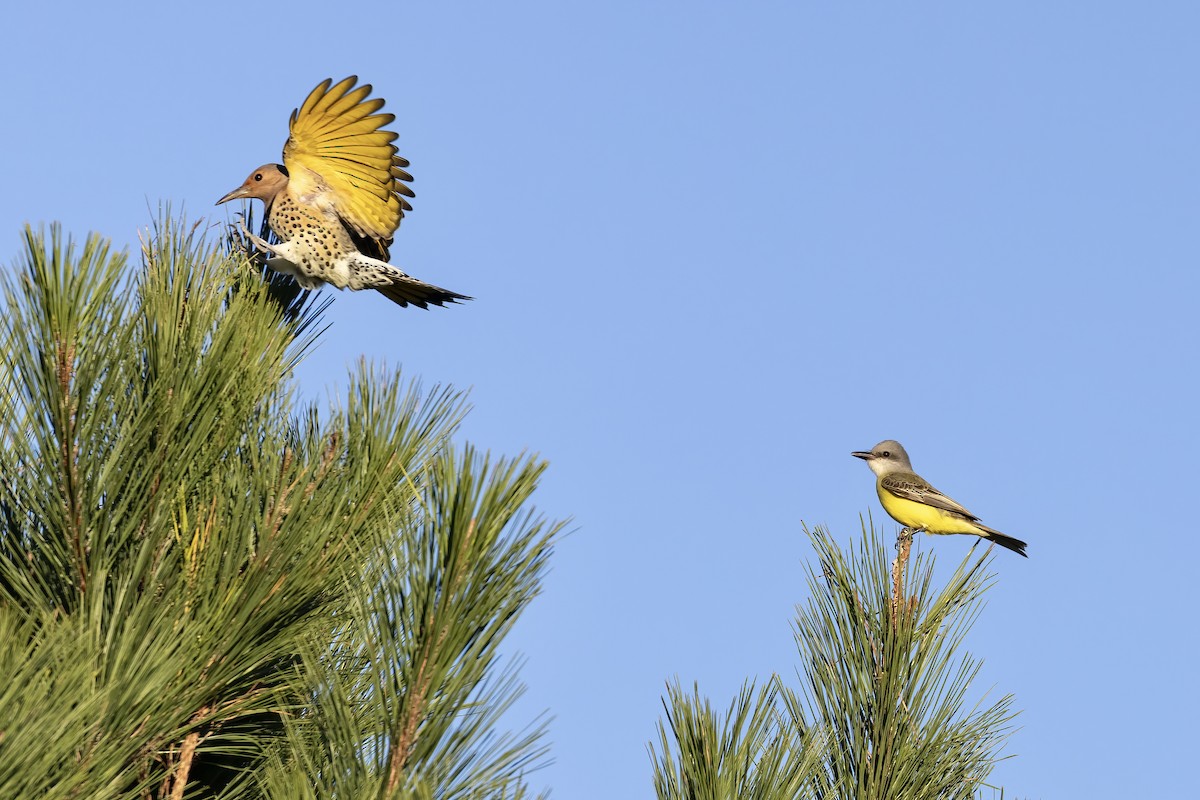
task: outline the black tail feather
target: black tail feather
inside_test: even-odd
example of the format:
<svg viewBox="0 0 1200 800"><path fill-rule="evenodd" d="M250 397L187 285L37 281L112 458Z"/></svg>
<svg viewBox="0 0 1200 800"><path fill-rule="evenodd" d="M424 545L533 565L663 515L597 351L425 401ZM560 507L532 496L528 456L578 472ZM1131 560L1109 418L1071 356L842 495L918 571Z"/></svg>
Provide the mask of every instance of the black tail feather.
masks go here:
<svg viewBox="0 0 1200 800"><path fill-rule="evenodd" d="M984 529L988 532L984 536L986 539L1015 552L1024 557L1028 557L1025 551L1027 543L1021 540L1006 535L991 529Z"/></svg>
<svg viewBox="0 0 1200 800"><path fill-rule="evenodd" d="M410 304L427 310L430 304L445 308L445 303L456 303L473 299L468 296L462 295L412 278L406 277L397 280L389 286L377 287L377 291L404 308Z"/></svg>

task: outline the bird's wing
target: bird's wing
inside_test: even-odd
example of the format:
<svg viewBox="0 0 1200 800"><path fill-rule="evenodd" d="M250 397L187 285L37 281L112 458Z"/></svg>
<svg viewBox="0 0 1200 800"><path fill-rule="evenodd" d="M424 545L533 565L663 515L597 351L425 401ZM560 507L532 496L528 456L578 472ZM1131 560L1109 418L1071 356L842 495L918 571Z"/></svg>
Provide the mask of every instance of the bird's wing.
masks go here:
<svg viewBox="0 0 1200 800"><path fill-rule="evenodd" d="M881 486L895 496L921 503L962 516L972 521L978 519L960 504L936 489L923 479L912 473L895 473L881 477Z"/></svg>
<svg viewBox="0 0 1200 800"><path fill-rule="evenodd" d="M366 100L372 89L368 83L356 88L357 76L351 76L334 85L329 78L313 89L300 108L293 111L290 120L290 133L283 152L284 165L289 172L289 190L301 198L335 214L358 236L377 242L385 251L405 211L412 209L405 198L414 196L406 182L413 179L405 169L409 163L396 154L395 133L381 129L395 120L394 115L377 113L384 105L383 99Z"/></svg>

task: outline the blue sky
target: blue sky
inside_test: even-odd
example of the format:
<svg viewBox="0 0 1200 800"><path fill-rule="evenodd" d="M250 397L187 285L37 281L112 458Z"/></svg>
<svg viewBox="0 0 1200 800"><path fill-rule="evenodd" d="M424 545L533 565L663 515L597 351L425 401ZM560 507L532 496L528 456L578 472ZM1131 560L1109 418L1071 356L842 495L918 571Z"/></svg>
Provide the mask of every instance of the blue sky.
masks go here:
<svg viewBox="0 0 1200 800"><path fill-rule="evenodd" d="M0 166L0 260L16 258L21 223L59 221L79 236L93 229L128 247L161 199L195 217L226 218L212 203L282 148L288 114L322 78L357 74L387 100L418 194L392 249L393 261L418 277L478 298L449 310L400 310L375 293L339 294L328 316L334 326L299 375L306 394L334 392L358 355L402 365L409 375L470 389L474 407L463 434L494 453L541 452L552 464L537 501L549 517L574 517L541 597L510 639L530 688L514 723L548 709L555 764L533 778L562 798L652 797L648 754L665 681L677 676L726 706L745 676L792 675L797 662L790 626L812 552L800 522L828 525L842 542L858 535L860 514L881 516L868 469L848 453L897 437L925 476L997 528L1029 542L1029 560L998 552L998 581L968 643L986 661L978 688L1013 693L1023 716L994 778L1012 796L1181 796L1194 792L1197 631L1193 613L1197 370L1195 313L1200 221L1200 6L1190 3L909 3L898 6L816 3L341 3L336 9L298 3L65 5L25 3L8 11L0 35L0 63L7 80ZM969 539L920 540L948 568L965 554Z"/></svg>

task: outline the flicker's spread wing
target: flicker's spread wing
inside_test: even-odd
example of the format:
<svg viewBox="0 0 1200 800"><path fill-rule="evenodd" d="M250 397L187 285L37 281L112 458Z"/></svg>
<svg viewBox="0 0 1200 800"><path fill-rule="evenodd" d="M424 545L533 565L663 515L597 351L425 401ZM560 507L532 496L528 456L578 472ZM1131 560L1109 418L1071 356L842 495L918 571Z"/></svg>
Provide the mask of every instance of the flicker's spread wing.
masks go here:
<svg viewBox="0 0 1200 800"><path fill-rule="evenodd" d="M891 473L880 478L881 487L898 497L921 503L959 515L973 521L978 519L957 502L940 492L919 476L911 473Z"/></svg>
<svg viewBox="0 0 1200 800"><path fill-rule="evenodd" d="M366 100L372 88L368 83L356 88L357 77L351 76L334 85L328 78L312 91L299 109L293 111L290 121L290 135L283 152L283 160L289 174L289 189L296 197L337 215L353 233L377 246L386 260L386 249L405 211L412 209L405 198L414 196L405 182L413 179L405 170L409 163L396 154L395 134L382 128L395 120L394 115L377 113L384 105L383 99Z"/></svg>

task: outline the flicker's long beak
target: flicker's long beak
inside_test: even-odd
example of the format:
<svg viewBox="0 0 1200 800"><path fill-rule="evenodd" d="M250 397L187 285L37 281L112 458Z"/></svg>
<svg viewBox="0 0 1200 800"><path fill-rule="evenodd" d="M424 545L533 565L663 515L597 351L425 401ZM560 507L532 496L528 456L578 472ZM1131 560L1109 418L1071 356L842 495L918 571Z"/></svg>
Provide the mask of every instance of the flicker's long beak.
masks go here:
<svg viewBox="0 0 1200 800"><path fill-rule="evenodd" d="M230 192L217 201L215 205L219 205L235 199L244 198L249 196L249 188L243 185Z"/></svg>

